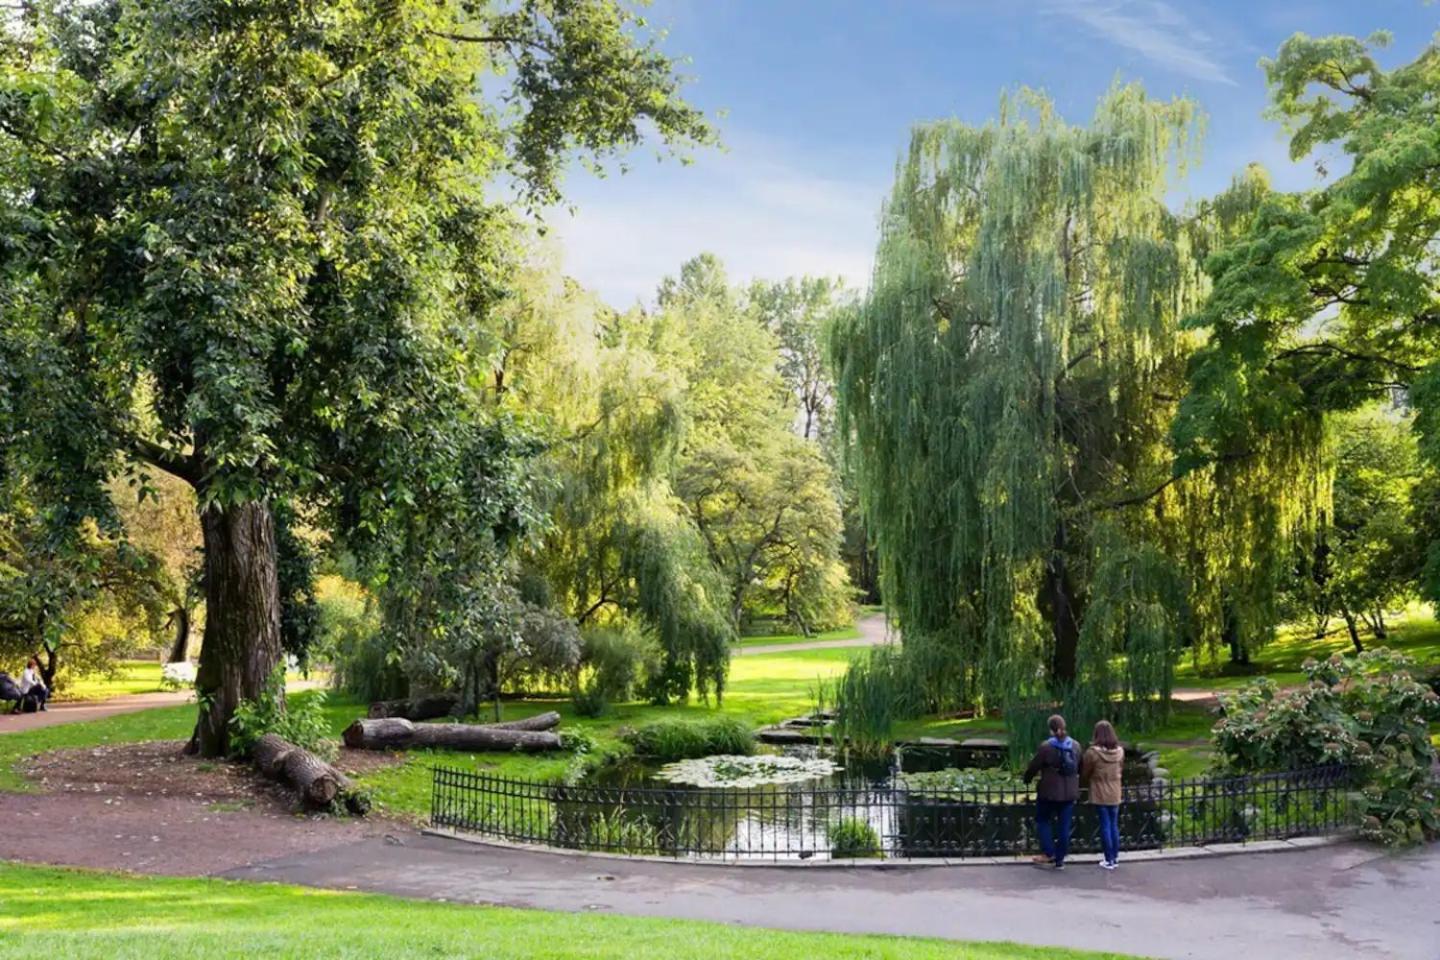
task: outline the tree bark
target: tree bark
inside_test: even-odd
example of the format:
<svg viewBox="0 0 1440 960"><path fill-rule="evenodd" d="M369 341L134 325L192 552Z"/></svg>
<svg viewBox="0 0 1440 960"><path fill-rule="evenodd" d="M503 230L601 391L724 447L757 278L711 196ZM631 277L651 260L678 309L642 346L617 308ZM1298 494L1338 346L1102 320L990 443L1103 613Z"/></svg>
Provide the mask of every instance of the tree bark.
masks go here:
<svg viewBox="0 0 1440 960"><path fill-rule="evenodd" d="M1222 637L1229 650L1229 659L1232 664L1244 666L1248 666L1251 662L1249 650L1245 643L1240 630L1240 620L1227 600L1223 607L1222 616Z"/></svg>
<svg viewBox="0 0 1440 960"><path fill-rule="evenodd" d="M251 751L252 760L263 775L286 783L296 790L305 806L315 809L330 809L337 800L344 802L351 812L364 814L366 805L362 797L354 793L352 784L345 775L312 753L287 741L275 734L266 734L257 741Z"/></svg>
<svg viewBox="0 0 1440 960"><path fill-rule="evenodd" d="M241 700L259 698L281 656L280 613L274 521L268 504L261 501L203 511L201 518L205 555L204 583L207 609L204 636L196 684L200 710L190 749L206 757L225 756L229 749L229 722Z"/></svg>
<svg viewBox="0 0 1440 960"><path fill-rule="evenodd" d="M358 719L343 733L345 746L355 749L377 750L428 747L474 751L505 751L538 752L561 749L561 741L557 734L496 725L438 724L414 724L402 718Z"/></svg>
<svg viewBox="0 0 1440 960"><path fill-rule="evenodd" d="M190 610L183 605L179 605L172 613L172 621L175 626L175 636L167 659L168 663L179 663L187 660L191 627Z"/></svg>
<svg viewBox="0 0 1440 960"><path fill-rule="evenodd" d="M1365 648L1358 631L1355 617L1348 608L1342 608L1342 615L1345 622L1356 653L1363 653Z"/></svg>
<svg viewBox="0 0 1440 960"><path fill-rule="evenodd" d="M1073 684L1077 674L1077 658L1080 628L1080 601L1075 595L1073 583L1068 570L1065 551L1067 539L1063 523L1057 525L1052 552L1046 566L1044 587L1045 605L1050 616L1054 647L1052 656L1051 681L1059 687Z"/></svg>

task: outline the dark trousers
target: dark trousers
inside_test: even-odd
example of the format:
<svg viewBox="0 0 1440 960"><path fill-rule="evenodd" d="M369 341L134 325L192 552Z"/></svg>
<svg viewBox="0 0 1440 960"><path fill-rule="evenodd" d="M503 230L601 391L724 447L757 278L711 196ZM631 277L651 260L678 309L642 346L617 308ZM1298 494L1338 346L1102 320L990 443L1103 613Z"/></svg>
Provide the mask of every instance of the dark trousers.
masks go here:
<svg viewBox="0 0 1440 960"><path fill-rule="evenodd" d="M1063 802L1038 799L1036 811L1037 830L1041 852L1052 859L1058 865L1063 864L1068 852L1073 816L1074 801Z"/></svg>
<svg viewBox="0 0 1440 960"><path fill-rule="evenodd" d="M1118 855L1120 843L1119 828L1119 805L1096 805L1096 810L1099 822L1100 839L1104 856L1106 861L1112 863L1118 862Z"/></svg>

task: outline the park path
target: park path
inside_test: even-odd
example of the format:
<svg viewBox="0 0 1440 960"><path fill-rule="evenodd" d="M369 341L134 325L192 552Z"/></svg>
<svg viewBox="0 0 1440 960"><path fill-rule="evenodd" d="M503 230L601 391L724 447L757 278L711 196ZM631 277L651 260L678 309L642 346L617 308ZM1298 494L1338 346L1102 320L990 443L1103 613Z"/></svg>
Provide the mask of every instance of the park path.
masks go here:
<svg viewBox="0 0 1440 960"><path fill-rule="evenodd" d="M101 719L117 715L137 712L158 707L194 702L194 690L181 690L122 695L103 700L52 703L46 711L27 714L10 714L7 707L0 710L0 735L19 733L60 725ZM319 687L323 684L317 680L300 680L287 683L287 691L292 692Z"/></svg>
<svg viewBox="0 0 1440 960"><path fill-rule="evenodd" d="M454 902L704 920L784 929L1013 941L1041 946L1065 946L1164 958L1355 958L1361 960L1435 960L1440 939L1440 848L1432 846L1400 855L1349 843L1277 852L1129 863L1113 873L1097 870L1092 857L1074 861L1063 874L1020 866L815 868L811 867L727 867L576 856L481 846L407 832L235 868L220 874L231 879L273 881Z"/></svg>
<svg viewBox="0 0 1440 960"><path fill-rule="evenodd" d="M737 647L737 653L742 656L791 652L807 650L866 647L893 642L888 630L886 617L882 612L864 616L857 621L856 626L861 635L855 638L831 640L804 641Z"/></svg>

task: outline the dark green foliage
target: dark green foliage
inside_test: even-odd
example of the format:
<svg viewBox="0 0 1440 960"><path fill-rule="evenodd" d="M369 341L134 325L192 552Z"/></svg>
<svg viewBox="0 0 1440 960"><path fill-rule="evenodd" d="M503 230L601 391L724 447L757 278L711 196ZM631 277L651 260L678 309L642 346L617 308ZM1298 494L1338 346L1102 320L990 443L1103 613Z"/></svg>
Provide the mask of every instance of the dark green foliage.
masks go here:
<svg viewBox="0 0 1440 960"><path fill-rule="evenodd" d="M316 598L314 581L317 552L313 546L296 534L296 519L292 506L282 503L274 506L277 561L276 565L280 599L280 634L283 651L298 661L302 668L308 668L314 648L320 640L320 609Z"/></svg>
<svg viewBox="0 0 1440 960"><path fill-rule="evenodd" d="M836 859L877 858L884 856L880 838L875 829L865 820L851 817L841 819L829 825L827 833L831 848L831 856Z"/></svg>
<svg viewBox="0 0 1440 960"><path fill-rule="evenodd" d="M755 740L749 727L739 719L728 717L715 717L702 720L669 719L653 722L622 734L622 739L634 749L636 754L649 761L668 762L717 755L749 755L755 752Z"/></svg>
<svg viewBox="0 0 1440 960"><path fill-rule="evenodd" d="M1335 655L1323 662L1307 661L1303 668L1309 684L1285 693L1265 678L1224 699L1224 715L1212 731L1219 764L1227 771L1245 773L1289 769L1320 764L1341 763L1353 766L1358 777L1355 802L1362 835L1392 845L1411 844L1440 836L1440 790L1431 772L1436 756L1427 724L1440 719L1440 695L1412 677L1413 661L1403 655L1379 648L1356 656Z"/></svg>

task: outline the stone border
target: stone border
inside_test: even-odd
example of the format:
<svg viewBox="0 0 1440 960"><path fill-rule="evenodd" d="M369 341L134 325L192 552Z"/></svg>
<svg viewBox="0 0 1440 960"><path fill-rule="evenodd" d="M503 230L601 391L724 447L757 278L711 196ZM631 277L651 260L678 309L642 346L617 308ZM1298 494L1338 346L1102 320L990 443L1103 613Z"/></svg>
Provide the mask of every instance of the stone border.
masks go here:
<svg viewBox="0 0 1440 960"><path fill-rule="evenodd" d="M627 862L674 864L694 866L802 869L864 869L894 870L908 868L1033 866L1027 857L1003 857L824 859L763 860L758 858L734 859L632 855L599 851L572 850L532 844L525 844L431 827L422 827L421 834L478 846L526 852ZM1326 836L1156 849L1122 851L1122 862L1126 864L1280 852L1329 846L1354 840L1353 830ZM1096 854L1076 854L1076 863L1092 863Z"/></svg>

